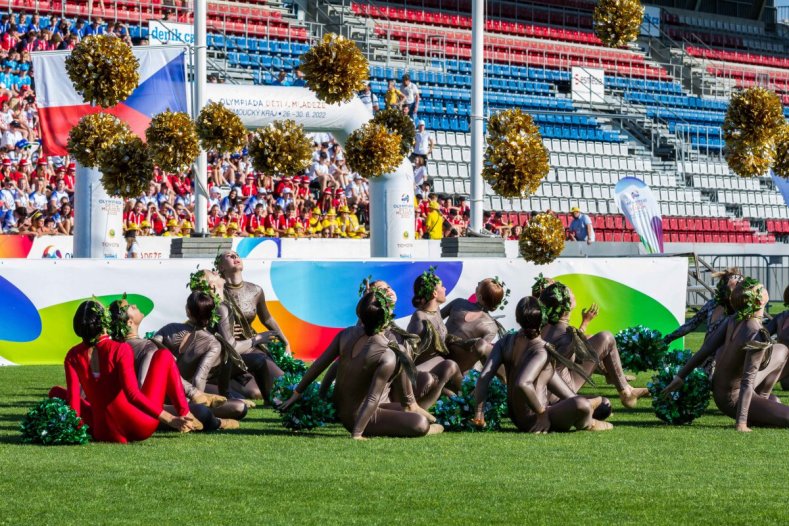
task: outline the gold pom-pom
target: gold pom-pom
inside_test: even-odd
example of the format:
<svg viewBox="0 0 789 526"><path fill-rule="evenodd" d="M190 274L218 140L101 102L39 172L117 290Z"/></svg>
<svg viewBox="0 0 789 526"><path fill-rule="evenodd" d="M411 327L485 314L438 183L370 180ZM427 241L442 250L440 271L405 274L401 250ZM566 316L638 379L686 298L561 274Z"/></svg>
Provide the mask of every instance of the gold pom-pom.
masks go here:
<svg viewBox="0 0 789 526"><path fill-rule="evenodd" d="M354 131L348 138L345 145L347 163L350 169L367 178L377 177L394 170L404 161L400 150L402 142L401 136L396 133L392 133L384 126L371 121Z"/></svg>
<svg viewBox="0 0 789 526"><path fill-rule="evenodd" d="M558 217L548 213L541 213L531 219L528 224L524 226L519 240L519 248L521 256L526 260L539 265L547 264L558 258L564 249L565 241L565 232L562 224Z"/></svg>
<svg viewBox="0 0 789 526"><path fill-rule="evenodd" d="M74 48L65 63L67 73L77 92L81 94L85 102L109 108L127 99L139 84L139 62L133 53L131 47L119 38L107 35L97 36L93 35L85 38Z"/></svg>
<svg viewBox="0 0 789 526"><path fill-rule="evenodd" d="M482 176L497 194L507 198L525 197L534 193L550 171L549 154L542 141L541 135L531 116L522 112L518 109L504 111L492 117L488 125L488 137Z"/></svg>
<svg viewBox="0 0 789 526"><path fill-rule="evenodd" d="M741 177L753 177L765 175L768 171L776 155L774 140L771 139L761 144L752 144L751 142L742 140L731 140L727 142L725 153L726 160L731 170Z"/></svg>
<svg viewBox="0 0 789 526"><path fill-rule="evenodd" d="M135 136L131 136L116 141L112 146L103 150L99 154L99 165L102 172L102 183L108 194L128 198L138 197L144 194L153 178L154 164L142 140Z"/></svg>
<svg viewBox="0 0 789 526"><path fill-rule="evenodd" d="M196 123L197 134L204 150L214 150L220 153L234 153L243 149L246 144L247 131L240 117L228 109L222 103L212 102L203 107L198 116Z"/></svg>
<svg viewBox="0 0 789 526"><path fill-rule="evenodd" d="M179 172L189 167L198 157L200 150L195 126L188 114L181 112L174 112L166 111L155 115L146 131L146 139L151 157L155 163L159 165L162 170L169 172Z"/></svg>
<svg viewBox="0 0 789 526"><path fill-rule="evenodd" d="M292 175L302 171L309 165L312 157L312 142L305 133L303 126L289 120L275 121L268 126L256 130L249 144L249 153L254 167L257 171L272 175Z"/></svg>
<svg viewBox="0 0 789 526"><path fill-rule="evenodd" d="M98 113L83 116L77 125L69 131L68 151L80 164L86 167L98 167L98 155L100 151L112 146L117 140L131 136L132 132L128 125L116 117L106 113Z"/></svg>
<svg viewBox="0 0 789 526"><path fill-rule="evenodd" d="M390 132L397 134L401 137L400 154L404 156L408 155L414 147L416 133L413 120L398 108L393 107L377 112L371 122L382 125Z"/></svg>
<svg viewBox="0 0 789 526"><path fill-rule="evenodd" d="M355 42L340 35L331 33L324 35L321 43L315 45L300 57L302 70L308 87L313 91L320 100L331 104L350 101L363 89L364 83L369 77L369 68L367 60Z"/></svg>
<svg viewBox="0 0 789 526"><path fill-rule="evenodd" d="M777 94L772 91L759 87L752 87L736 93L732 95L725 118L723 128L723 135L727 145L733 141L743 141L755 146L761 145L773 139L776 134L785 124L781 101Z"/></svg>
<svg viewBox="0 0 789 526"><path fill-rule="evenodd" d="M789 179L789 125L782 127L780 131L776 134L775 143L773 171L777 176Z"/></svg>
<svg viewBox="0 0 789 526"><path fill-rule="evenodd" d="M638 38L644 15L644 8L639 0L599 0L595 8L593 16L594 30L598 37L607 47L622 47Z"/></svg>

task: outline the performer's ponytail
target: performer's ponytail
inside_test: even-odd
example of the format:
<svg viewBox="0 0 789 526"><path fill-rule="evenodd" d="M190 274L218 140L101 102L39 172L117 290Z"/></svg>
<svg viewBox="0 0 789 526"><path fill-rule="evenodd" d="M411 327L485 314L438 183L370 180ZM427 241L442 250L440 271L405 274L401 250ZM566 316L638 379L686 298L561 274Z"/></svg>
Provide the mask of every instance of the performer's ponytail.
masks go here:
<svg viewBox="0 0 789 526"><path fill-rule="evenodd" d="M544 322L544 318L542 306L539 300L531 296L528 296L521 299L518 303L515 310L516 322L519 324L527 338L532 339L539 337Z"/></svg>
<svg viewBox="0 0 789 526"><path fill-rule="evenodd" d="M80 304L73 319L73 329L76 335L81 338L84 345L95 345L99 337L105 332L105 314L104 307L96 301L88 300Z"/></svg>

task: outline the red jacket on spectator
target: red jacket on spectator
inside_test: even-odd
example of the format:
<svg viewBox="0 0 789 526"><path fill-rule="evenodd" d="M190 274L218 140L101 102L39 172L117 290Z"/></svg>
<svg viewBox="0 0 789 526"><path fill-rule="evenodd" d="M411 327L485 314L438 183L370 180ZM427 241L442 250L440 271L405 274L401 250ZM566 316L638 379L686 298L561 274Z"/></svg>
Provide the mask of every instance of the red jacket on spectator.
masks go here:
<svg viewBox="0 0 789 526"><path fill-rule="evenodd" d="M264 215L250 214L246 216L247 222L247 231L250 233L254 233L256 229L262 226L265 227L268 217Z"/></svg>
<svg viewBox="0 0 789 526"><path fill-rule="evenodd" d="M287 221L286 217L282 214L276 215L272 213L267 216L265 224L266 228L273 228L277 230L287 229Z"/></svg>
<svg viewBox="0 0 789 526"><path fill-rule="evenodd" d="M257 194L257 186L254 182L243 185L241 188L242 196L245 197L249 197Z"/></svg>
<svg viewBox="0 0 789 526"><path fill-rule="evenodd" d="M5 32L0 39L0 46L3 50L8 51L17 46L19 42L19 40L11 35L10 32Z"/></svg>
<svg viewBox="0 0 789 526"><path fill-rule="evenodd" d="M277 196L282 195L282 193L286 187L290 188L293 192L294 188L293 182L290 177L282 178L278 184L277 184L275 193Z"/></svg>

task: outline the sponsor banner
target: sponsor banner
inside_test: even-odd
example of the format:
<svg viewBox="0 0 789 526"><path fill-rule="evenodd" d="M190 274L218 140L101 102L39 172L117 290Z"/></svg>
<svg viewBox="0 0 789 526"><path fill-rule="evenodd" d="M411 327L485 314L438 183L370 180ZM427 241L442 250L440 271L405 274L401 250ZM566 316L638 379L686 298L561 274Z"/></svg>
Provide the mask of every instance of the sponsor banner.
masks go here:
<svg viewBox="0 0 789 526"><path fill-rule="evenodd" d="M582 67L572 67L572 100L581 102L604 103L605 99L604 85L605 79L605 73L603 69L598 69Z"/></svg>
<svg viewBox="0 0 789 526"><path fill-rule="evenodd" d="M641 29L641 35L651 37L659 37L661 29L661 8L653 6L644 6L644 14Z"/></svg>
<svg viewBox="0 0 789 526"><path fill-rule="evenodd" d="M169 21L151 20L148 25L148 35L149 45L158 45L175 44L194 45L195 40L194 29L194 25L174 23Z"/></svg>
<svg viewBox="0 0 789 526"><path fill-rule="evenodd" d="M620 210L634 227L648 253L664 253L662 221L660 210L656 200L649 186L639 179L632 177L626 177L617 182L615 188L617 204Z"/></svg>
<svg viewBox="0 0 789 526"><path fill-rule="evenodd" d="M289 339L296 356L308 360L316 358L341 329L356 324L355 308L359 283L367 276L388 281L399 297L395 312L399 324L404 327L415 310L410 303L414 279L434 264L447 290L448 301L457 298L473 299L477 284L482 278L498 276L512 289L513 295L504 309L495 313L506 328L515 328L514 310L519 298L529 293L532 282L539 273L558 279L573 289L577 304L570 321L576 326L580 323L581 309L597 302L601 314L591 323L588 334L604 330L615 332L639 324L664 332L673 331L684 318L688 262L686 258L645 258L560 259L548 265L538 267L521 259L461 259L426 261L377 260L359 261L317 261L245 260L244 279L262 286L270 311ZM140 333L154 331L168 323L183 320L188 278L199 262L201 268L211 268L212 260L48 260L0 260L0 308L4 314L0 319L0 363L29 364L60 364L68 349L79 342L72 329L72 318L79 303L95 295L106 304L126 294L146 315ZM253 326L263 330L257 319Z"/></svg>
<svg viewBox="0 0 789 526"><path fill-rule="evenodd" d="M111 108L105 109L85 103L81 95L76 92L65 68L65 60L70 52L45 52L32 54L33 69L36 73L36 90L44 152L47 156L59 156L67 154L68 133L83 116L102 111L114 115L128 124L137 135L143 138L152 117L164 111L187 111L184 51L183 46L173 47L136 47L132 49L140 64L139 70L140 76L139 85L125 101Z"/></svg>

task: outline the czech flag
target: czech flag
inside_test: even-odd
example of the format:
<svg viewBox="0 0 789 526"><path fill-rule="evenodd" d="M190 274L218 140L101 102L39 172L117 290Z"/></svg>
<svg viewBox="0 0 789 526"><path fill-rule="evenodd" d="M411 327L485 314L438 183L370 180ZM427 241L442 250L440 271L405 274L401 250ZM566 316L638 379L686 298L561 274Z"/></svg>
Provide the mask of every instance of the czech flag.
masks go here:
<svg viewBox="0 0 789 526"><path fill-rule="evenodd" d="M136 47L132 50L139 61L140 84L127 100L111 108L105 109L85 103L81 95L76 92L66 72L65 61L70 52L53 52L33 53L32 58L44 154L50 156L66 156L69 131L86 115L103 111L114 115L128 124L137 135L144 139L144 133L154 115L167 110L181 112L188 112L184 51L183 47Z"/></svg>

